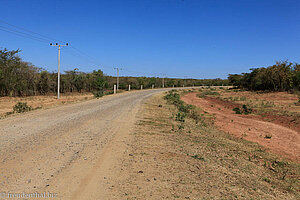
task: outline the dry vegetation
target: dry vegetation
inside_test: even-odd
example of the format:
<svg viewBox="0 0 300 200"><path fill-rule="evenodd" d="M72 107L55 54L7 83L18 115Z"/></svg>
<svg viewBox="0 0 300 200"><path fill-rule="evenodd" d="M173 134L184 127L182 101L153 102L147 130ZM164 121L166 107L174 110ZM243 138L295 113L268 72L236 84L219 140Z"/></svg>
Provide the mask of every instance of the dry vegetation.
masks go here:
<svg viewBox="0 0 300 200"><path fill-rule="evenodd" d="M37 67L27 62L23 61L21 57L19 56L20 50L13 50L11 51L5 48L3 49L0 48L0 97L11 96L18 97L42 95L46 95L57 92L57 73L48 71ZM83 72L76 68L74 70L64 71L61 75L61 80L60 89L61 93L77 93L75 92L83 93L88 92L92 93L97 97L101 97L106 92L113 89L114 85L116 82L116 77L105 75L101 69L96 69L92 72ZM120 81L119 88L123 90L127 90L129 84L132 89L140 89L142 84L144 89L151 88L153 84L157 88L162 88L162 78L158 77L129 77L121 76ZM197 85L228 85L228 79L214 79L192 79L164 78L164 87L171 87L175 86L177 87Z"/></svg>
<svg viewBox="0 0 300 200"><path fill-rule="evenodd" d="M300 125L300 113L297 111L298 103L297 95L291 94L285 92L267 93L245 92L245 91L210 88L203 88L193 93L189 93L183 96L183 99L186 103L195 105L214 115L215 119L214 120L215 124L218 129L238 137L249 141L256 142L264 146L269 150L275 153L300 162Z"/></svg>
<svg viewBox="0 0 300 200"><path fill-rule="evenodd" d="M286 92L256 92L246 91L235 89L227 89L222 87L220 88L205 88L198 91L199 92L198 97L203 97L207 99L215 101L218 103L222 103L224 106L229 108L236 107L242 108L243 105L252 110L251 114L261 116L264 120L280 124L289 128L291 128L297 131L300 131L300 97L298 94L294 94Z"/></svg>
<svg viewBox="0 0 300 200"><path fill-rule="evenodd" d="M123 173L127 174L126 179L117 183L112 190L124 199L295 199L299 198L299 180L300 168L299 164L291 162L267 152L262 146L230 135L216 129L213 123L213 116L199 108L188 106L179 102L175 102L176 107L171 102L167 103L160 95L152 98L145 104L139 115L140 119L136 126L134 140L128 148L128 157L124 158L122 167Z"/></svg>
<svg viewBox="0 0 300 200"><path fill-rule="evenodd" d="M55 95L56 94L50 95L37 96L21 97L0 97L0 118L1 118L5 117L13 112L13 107L19 102L23 102L25 103L33 109L47 108L55 106L69 103L78 102L94 98L94 95L90 93L71 93L69 94L62 94L60 99L58 101Z"/></svg>
<svg viewBox="0 0 300 200"><path fill-rule="evenodd" d="M293 94L286 92L270 92L266 93L235 90L225 90L220 92L221 98L225 100L237 102L241 104L245 104L259 111L259 113L262 113L270 111L275 111L283 115L300 115L300 110L299 97L297 94Z"/></svg>

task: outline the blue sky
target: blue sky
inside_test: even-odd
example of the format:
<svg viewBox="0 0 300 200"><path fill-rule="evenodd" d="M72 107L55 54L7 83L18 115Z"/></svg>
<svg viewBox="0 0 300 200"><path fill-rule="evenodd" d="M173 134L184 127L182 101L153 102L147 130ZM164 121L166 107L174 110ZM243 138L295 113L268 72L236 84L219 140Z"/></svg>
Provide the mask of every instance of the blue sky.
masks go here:
<svg viewBox="0 0 300 200"><path fill-rule="evenodd" d="M0 19L17 26L63 41L69 42L74 48L65 46L62 50L62 70L69 70L77 68L82 71L90 72L95 69L102 69L106 74L115 75L114 67L124 68L120 75L159 76L164 73L171 77L216 78L226 78L228 73L243 73L254 67L269 66L280 60L288 60L294 62L300 62L300 1L294 0L174 0L81 0L74 1L64 0L12 0L8 1L0 0L1 6ZM57 49L48 45L47 41L44 43L17 36L0 30L0 48L16 49L20 47L22 51L21 55L24 60L31 62L35 65L54 72L57 68ZM9 26L0 22L0 28Z"/></svg>

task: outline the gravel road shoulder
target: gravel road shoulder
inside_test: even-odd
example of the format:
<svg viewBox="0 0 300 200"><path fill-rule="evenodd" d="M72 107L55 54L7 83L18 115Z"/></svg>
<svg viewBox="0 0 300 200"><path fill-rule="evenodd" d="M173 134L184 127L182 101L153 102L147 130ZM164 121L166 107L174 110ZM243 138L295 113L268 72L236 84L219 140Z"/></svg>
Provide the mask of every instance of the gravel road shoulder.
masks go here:
<svg viewBox="0 0 300 200"><path fill-rule="evenodd" d="M174 119L177 112L174 106L166 104L161 93L152 97L145 103L138 113L138 120L128 142L122 158L118 173L118 178L113 181L111 191L115 199L214 199L297 199L299 195L297 178L300 171L299 164L289 163L266 152L264 148L257 144L233 137L210 126L205 127L187 118L185 122L179 122Z"/></svg>

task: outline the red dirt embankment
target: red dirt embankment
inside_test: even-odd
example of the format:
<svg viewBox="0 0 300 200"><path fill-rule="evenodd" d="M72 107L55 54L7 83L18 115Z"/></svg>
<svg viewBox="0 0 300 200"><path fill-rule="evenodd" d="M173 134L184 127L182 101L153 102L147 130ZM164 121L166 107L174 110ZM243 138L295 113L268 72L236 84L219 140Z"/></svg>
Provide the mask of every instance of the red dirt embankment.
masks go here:
<svg viewBox="0 0 300 200"><path fill-rule="evenodd" d="M243 115L235 114L230 105L226 105L226 103L232 104L229 102L223 102L223 103L216 101L212 98L202 98L196 97L197 93L189 93L182 97L182 100L187 103L200 107L205 111L211 114L215 115L215 125L220 129L228 133L236 136L241 137L249 141L256 142L261 145L264 146L274 153L285 156L300 163L300 133L290 128L286 127L281 124L277 124L273 122L268 122L263 120L262 116L250 115Z"/></svg>

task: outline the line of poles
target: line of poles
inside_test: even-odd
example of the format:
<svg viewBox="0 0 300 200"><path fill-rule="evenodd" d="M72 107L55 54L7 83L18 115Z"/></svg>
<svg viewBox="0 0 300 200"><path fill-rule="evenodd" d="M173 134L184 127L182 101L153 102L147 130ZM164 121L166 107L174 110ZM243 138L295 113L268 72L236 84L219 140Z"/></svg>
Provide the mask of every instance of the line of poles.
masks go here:
<svg viewBox="0 0 300 200"><path fill-rule="evenodd" d="M49 37L32 31L9 23L1 19L0 18L0 23L4 24L8 27L2 26L0 24L0 30L6 32L26 38L34 40L40 42L44 43L48 43L50 41L56 41L61 43L50 43L50 47L51 46L57 47L58 51L58 67L57 88L57 99L61 98L60 97L60 71L61 66L60 64L61 48L67 46L69 46L69 44L60 40L54 39ZM127 70L120 68L116 67L113 69L117 70L117 78L116 89L118 92L120 83L119 78L119 71L122 70L130 72L145 74L148 74L144 72L136 72ZM84 55L84 56L94 60L91 56L85 53L71 45L70 47L74 50L76 50L76 53L80 53L80 55ZM162 76L162 86L164 89L165 85L165 82L166 74L161 74Z"/></svg>
<svg viewBox="0 0 300 200"><path fill-rule="evenodd" d="M60 99L60 63L61 47L69 46L69 44L67 43L63 44L55 43L56 44L50 43L50 46L58 47L58 70L57 87L57 99ZM114 88L114 93L116 93L119 89L119 82L120 84L119 78L119 74L120 70L124 70L121 68L117 67L113 68L115 69L117 73L116 80L116 88ZM166 74L163 73L162 76L162 88L165 88L165 82ZM187 76L184 76L184 83L183 88L186 84L186 82ZM143 88L142 84L141 86L141 90ZM152 88L154 88L154 85L152 85ZM130 84L129 86L129 91L130 89ZM173 86L174 88L174 85Z"/></svg>

